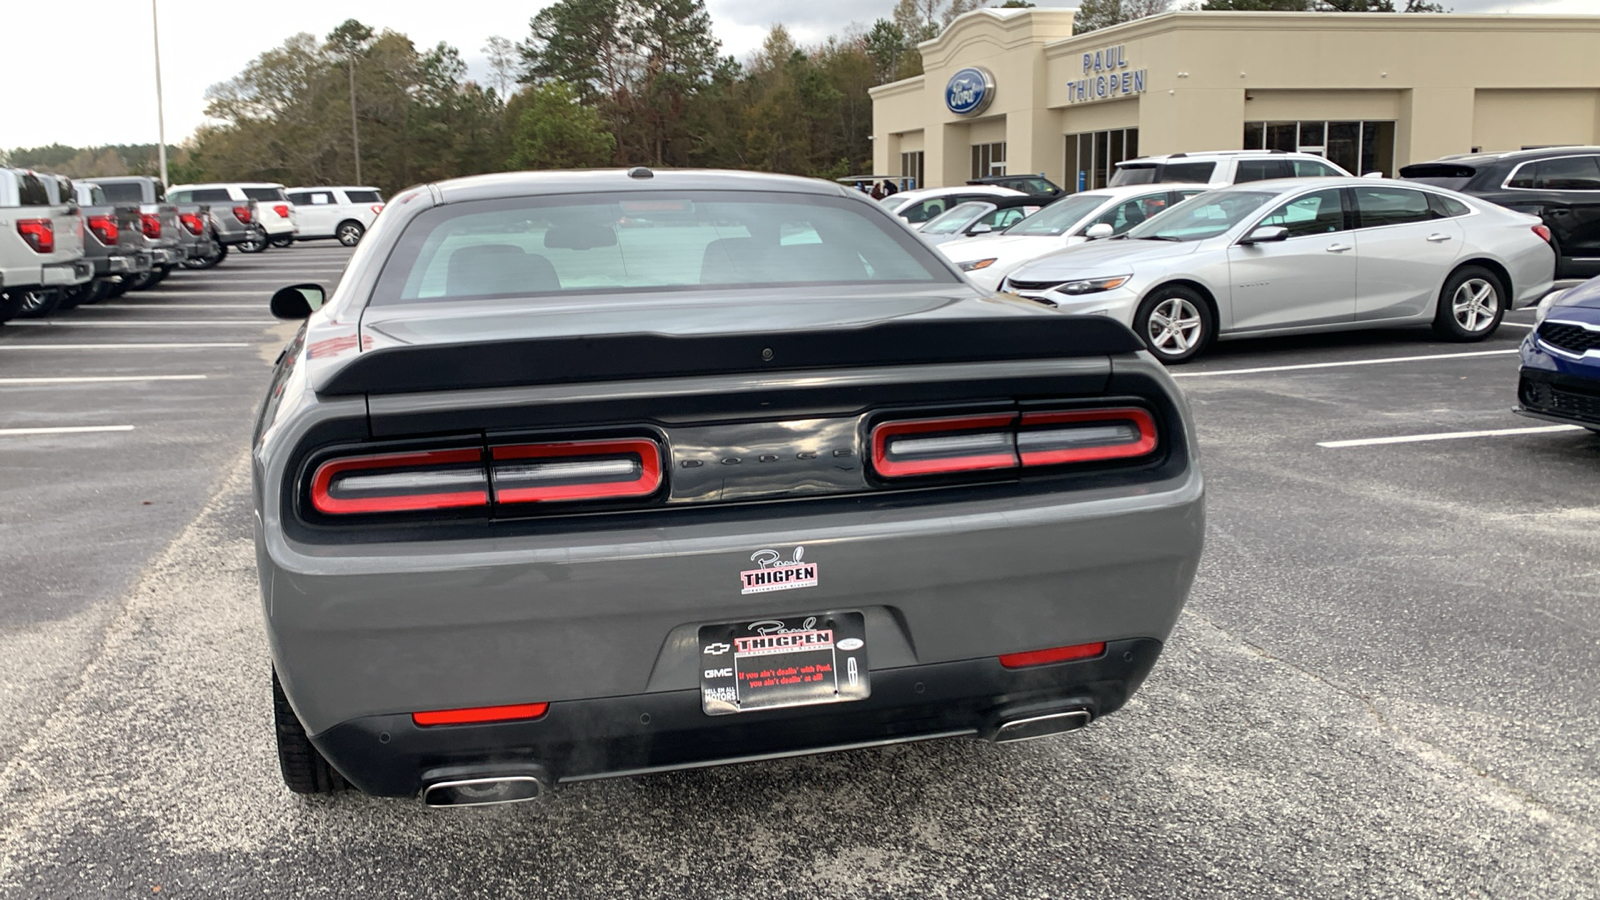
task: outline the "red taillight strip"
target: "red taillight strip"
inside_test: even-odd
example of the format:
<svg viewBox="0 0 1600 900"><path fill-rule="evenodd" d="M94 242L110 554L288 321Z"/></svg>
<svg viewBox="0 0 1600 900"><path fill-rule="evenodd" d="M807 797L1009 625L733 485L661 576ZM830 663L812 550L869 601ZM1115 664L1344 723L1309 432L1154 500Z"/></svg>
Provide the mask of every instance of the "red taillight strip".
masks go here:
<svg viewBox="0 0 1600 900"><path fill-rule="evenodd" d="M647 439L615 439L610 440L581 441L492 447L491 454L495 463L519 460L536 460L587 457L637 456L641 464L638 477L625 481L608 481L534 487L495 489L496 503L516 503L573 500L608 499L649 496L660 487L662 480L660 449L655 441Z"/></svg>
<svg viewBox="0 0 1600 900"><path fill-rule="evenodd" d="M142 233L149 239L160 239L162 232L162 226L158 215L152 214L141 214Z"/></svg>
<svg viewBox="0 0 1600 900"><path fill-rule="evenodd" d="M1014 447L1003 453L998 452L915 460L895 460L890 458L890 438L916 434L976 432L986 429L1009 429L1016 421L1016 413L994 414L885 422L874 427L871 438L873 467L878 474L885 477L895 477L1010 468L1019 465Z"/></svg>
<svg viewBox="0 0 1600 900"><path fill-rule="evenodd" d="M109 215L94 215L88 217L89 229L99 242L107 246L115 246L119 239L119 227L114 217Z"/></svg>
<svg viewBox="0 0 1600 900"><path fill-rule="evenodd" d="M331 495L330 488L335 476L353 471L482 463L482 451L477 449L463 449L387 454L330 460L318 467L312 479L311 494L313 507L321 513L334 515L450 509L488 505L488 490L465 491L380 497L338 498Z"/></svg>
<svg viewBox="0 0 1600 900"><path fill-rule="evenodd" d="M1134 425L1140 435L1136 441L1092 446L1029 451L1021 450L1020 456L1023 466L1036 466L1133 458L1149 454L1157 447L1158 437L1155 421L1148 411L1134 407L1031 413L1024 413L1021 422L1023 428L1061 424L1114 423L1128 422Z"/></svg>
<svg viewBox="0 0 1600 900"><path fill-rule="evenodd" d="M55 244L53 220L48 219L21 219L16 221L16 227L19 234L35 253L48 254L54 253Z"/></svg>
<svg viewBox="0 0 1600 900"><path fill-rule="evenodd" d="M533 703L412 713L412 719L417 726L428 726L500 722L504 721L536 719L546 714L549 703Z"/></svg>
<svg viewBox="0 0 1600 900"><path fill-rule="evenodd" d="M1090 643L1033 651L1002 655L998 659L1005 668L1012 669L1023 668L1098 657L1105 653L1106 642Z"/></svg>

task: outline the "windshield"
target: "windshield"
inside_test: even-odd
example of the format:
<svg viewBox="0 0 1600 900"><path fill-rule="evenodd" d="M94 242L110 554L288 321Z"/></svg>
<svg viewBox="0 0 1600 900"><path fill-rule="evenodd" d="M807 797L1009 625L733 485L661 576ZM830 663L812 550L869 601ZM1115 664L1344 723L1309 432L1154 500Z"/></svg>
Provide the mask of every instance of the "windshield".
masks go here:
<svg viewBox="0 0 1600 900"><path fill-rule="evenodd" d="M920 229L924 234L954 234L961 231L973 222L995 208L994 204L973 201L959 204L931 221Z"/></svg>
<svg viewBox="0 0 1600 900"><path fill-rule="evenodd" d="M889 195L877 201L892 212L905 203L909 202L910 198L902 195Z"/></svg>
<svg viewBox="0 0 1600 900"><path fill-rule="evenodd" d="M408 227L383 272L373 303L564 294L576 292L637 293L719 286L829 284L924 284L956 280L930 248L901 226L847 198L775 193L662 191L647 194L599 194L576 197L530 197L455 203L437 207L418 216Z"/></svg>
<svg viewBox="0 0 1600 900"><path fill-rule="evenodd" d="M1074 194L1049 205L1035 214L1016 223L1003 232L1008 235L1059 236L1066 233L1110 199L1110 194Z"/></svg>
<svg viewBox="0 0 1600 900"><path fill-rule="evenodd" d="M1272 193L1251 191L1202 194L1184 201L1127 232L1126 238L1173 241L1198 241L1225 233L1277 195Z"/></svg>

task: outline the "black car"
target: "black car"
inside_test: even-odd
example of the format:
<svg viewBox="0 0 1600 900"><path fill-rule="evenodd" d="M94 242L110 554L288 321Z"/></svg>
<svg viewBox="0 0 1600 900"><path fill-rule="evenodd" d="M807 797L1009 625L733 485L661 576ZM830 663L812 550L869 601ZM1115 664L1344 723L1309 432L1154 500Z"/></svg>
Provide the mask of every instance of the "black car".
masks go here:
<svg viewBox="0 0 1600 900"><path fill-rule="evenodd" d="M989 185L1014 189L1037 197L1056 198L1064 193L1063 189L1042 175L1028 174L1015 175L993 176L969 180L968 185Z"/></svg>
<svg viewBox="0 0 1600 900"><path fill-rule="evenodd" d="M1501 153L1458 155L1400 168L1401 178L1424 182L1488 200L1510 209L1539 216L1551 231L1557 256L1556 278L1587 278L1600 274L1600 146L1570 146Z"/></svg>

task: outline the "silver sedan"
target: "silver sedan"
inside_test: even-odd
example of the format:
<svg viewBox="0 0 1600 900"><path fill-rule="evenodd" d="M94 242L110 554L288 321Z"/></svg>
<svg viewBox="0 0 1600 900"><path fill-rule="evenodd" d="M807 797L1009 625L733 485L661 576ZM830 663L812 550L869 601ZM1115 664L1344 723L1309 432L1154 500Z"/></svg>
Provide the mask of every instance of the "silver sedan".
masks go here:
<svg viewBox="0 0 1600 900"><path fill-rule="evenodd" d="M1330 178L1254 182L1214 191L1183 202L1117 238L1072 247L1019 267L1000 288L1074 314L1108 315L1130 325L1157 357L1170 364L1191 359L1217 339L1430 323L1445 340L1476 341L1492 335L1506 310L1538 301L1552 286L1555 256L1541 220L1453 192L1390 180Z"/></svg>

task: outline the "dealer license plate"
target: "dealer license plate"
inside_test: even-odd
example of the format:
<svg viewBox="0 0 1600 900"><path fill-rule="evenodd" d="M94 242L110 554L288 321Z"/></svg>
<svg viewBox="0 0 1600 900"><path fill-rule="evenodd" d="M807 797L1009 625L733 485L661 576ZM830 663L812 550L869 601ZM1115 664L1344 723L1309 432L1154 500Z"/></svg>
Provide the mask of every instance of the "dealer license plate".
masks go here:
<svg viewBox="0 0 1600 900"><path fill-rule="evenodd" d="M762 709L831 703L864 699L870 695L863 614L850 612L767 619L700 627L702 707L708 715L722 715Z"/></svg>

